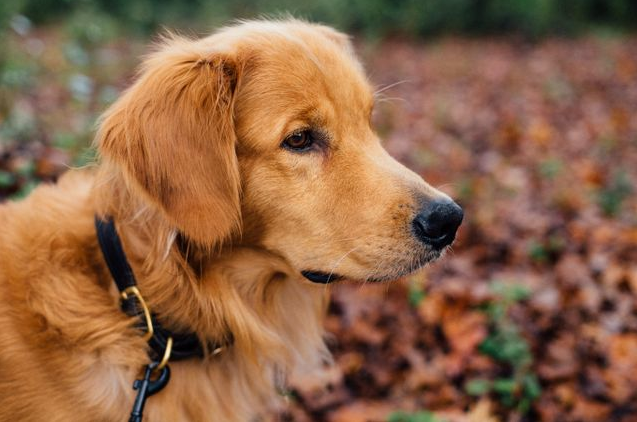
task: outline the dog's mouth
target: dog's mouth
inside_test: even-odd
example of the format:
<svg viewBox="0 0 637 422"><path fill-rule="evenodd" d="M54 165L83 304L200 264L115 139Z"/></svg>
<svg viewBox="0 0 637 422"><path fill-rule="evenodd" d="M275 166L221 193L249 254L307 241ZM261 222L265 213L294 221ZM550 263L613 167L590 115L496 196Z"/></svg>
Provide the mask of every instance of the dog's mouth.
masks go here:
<svg viewBox="0 0 637 422"><path fill-rule="evenodd" d="M311 271L307 270L301 272L304 277L311 281L315 283L322 284L328 284L335 281L341 280L343 277L337 274L331 272L329 273L318 271Z"/></svg>
<svg viewBox="0 0 637 422"><path fill-rule="evenodd" d="M440 258L446 248L442 250L431 250L427 253L422 255L418 260L413 261L407 266L394 269L386 274L371 275L363 280L366 282L385 282L398 279L412 273L427 264ZM305 278L314 283L321 284L328 284L345 279L352 280L357 279L332 272L327 272L311 270L305 270L300 272Z"/></svg>

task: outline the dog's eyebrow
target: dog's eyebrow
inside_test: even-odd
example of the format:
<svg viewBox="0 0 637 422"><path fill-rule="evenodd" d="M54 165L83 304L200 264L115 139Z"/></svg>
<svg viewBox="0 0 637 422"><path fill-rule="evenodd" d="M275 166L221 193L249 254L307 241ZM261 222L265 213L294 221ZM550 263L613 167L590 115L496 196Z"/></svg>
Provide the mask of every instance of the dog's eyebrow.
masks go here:
<svg viewBox="0 0 637 422"><path fill-rule="evenodd" d="M295 116L295 121L301 121L305 123L307 129L311 129L322 133L326 139L330 139L329 134L325 129L327 125L325 118L321 115L316 107L312 106L309 106L299 110Z"/></svg>
<svg viewBox="0 0 637 422"><path fill-rule="evenodd" d="M309 106L299 110L295 117L298 119L306 122L312 126L318 126L323 125L324 121L317 112L317 108L313 106Z"/></svg>

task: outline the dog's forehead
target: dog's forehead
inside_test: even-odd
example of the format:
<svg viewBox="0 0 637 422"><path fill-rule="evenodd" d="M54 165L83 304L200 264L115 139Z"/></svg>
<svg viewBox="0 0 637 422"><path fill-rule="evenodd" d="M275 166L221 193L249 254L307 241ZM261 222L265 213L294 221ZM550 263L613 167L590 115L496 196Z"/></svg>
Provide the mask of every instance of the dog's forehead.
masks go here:
<svg viewBox="0 0 637 422"><path fill-rule="evenodd" d="M267 87L274 92L284 93L288 92L293 93L312 92L316 95L323 95L338 103L346 99L359 101L361 107L370 106L373 98L369 84L360 63L354 54L353 49L345 36L329 28L301 22L281 23L272 23L259 24L253 28L249 25L237 35L236 43L245 58L247 71L253 76L252 82L261 84L261 89Z"/></svg>

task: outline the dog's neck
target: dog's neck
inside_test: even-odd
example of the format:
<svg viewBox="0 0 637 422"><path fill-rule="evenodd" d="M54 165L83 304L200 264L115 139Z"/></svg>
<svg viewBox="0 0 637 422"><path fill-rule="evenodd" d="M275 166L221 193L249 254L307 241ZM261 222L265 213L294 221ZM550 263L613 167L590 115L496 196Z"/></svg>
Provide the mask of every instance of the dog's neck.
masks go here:
<svg viewBox="0 0 637 422"><path fill-rule="evenodd" d="M93 195L97 212L114 218L127 255L142 293L159 320L166 328L177 331L191 331L197 334L203 342L223 343L232 334L234 354L249 362L260 365L267 361L278 369L286 370L295 362L309 363L327 358L328 354L322 340L322 321L327 301L327 290L321 286L313 286L290 277L293 272L281 258L261 249L243 246L221 247L213 251L198 248L175 230L161 213L129 188L121 175L109 168L99 171Z"/></svg>

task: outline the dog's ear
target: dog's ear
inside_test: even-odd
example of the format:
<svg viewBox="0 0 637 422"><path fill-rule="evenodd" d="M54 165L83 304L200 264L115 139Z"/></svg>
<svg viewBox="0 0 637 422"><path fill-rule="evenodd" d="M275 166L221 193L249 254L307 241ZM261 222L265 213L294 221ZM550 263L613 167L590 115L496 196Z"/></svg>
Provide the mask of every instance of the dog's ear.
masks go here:
<svg viewBox="0 0 637 422"><path fill-rule="evenodd" d="M240 180L235 148L236 138L233 120L233 107L235 94L240 76L240 66L230 51L215 51L199 42L174 37L163 42L159 50L147 58L137 81L103 116L97 138L97 146L102 157L120 166L129 185L141 190L150 201L162 211L170 223L192 240L203 246L213 246L240 228Z"/></svg>

